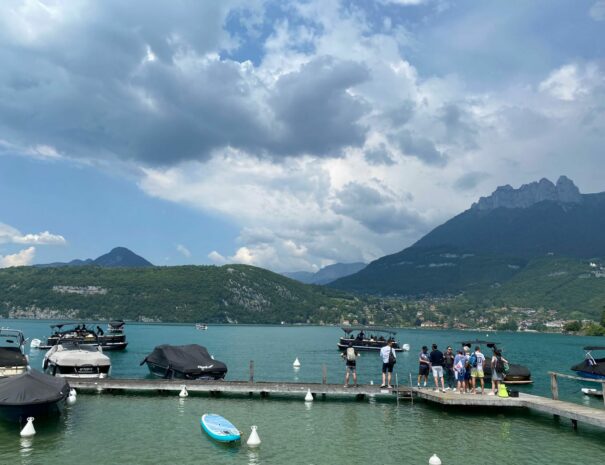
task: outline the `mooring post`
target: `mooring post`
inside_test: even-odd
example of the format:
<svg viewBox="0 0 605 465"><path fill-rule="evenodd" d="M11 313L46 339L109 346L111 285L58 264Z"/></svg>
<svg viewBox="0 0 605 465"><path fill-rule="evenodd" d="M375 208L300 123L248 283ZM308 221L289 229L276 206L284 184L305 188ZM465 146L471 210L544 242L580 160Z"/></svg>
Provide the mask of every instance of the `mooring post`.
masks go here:
<svg viewBox="0 0 605 465"><path fill-rule="evenodd" d="M250 360L249 367L250 375L249 382L252 383L254 382L254 361L252 360Z"/></svg>
<svg viewBox="0 0 605 465"><path fill-rule="evenodd" d="M322 384L327 384L327 368L326 364L322 364Z"/></svg>
<svg viewBox="0 0 605 465"><path fill-rule="evenodd" d="M558 386L557 377L556 373L550 373L551 379L551 389L552 397L554 400L558 400Z"/></svg>

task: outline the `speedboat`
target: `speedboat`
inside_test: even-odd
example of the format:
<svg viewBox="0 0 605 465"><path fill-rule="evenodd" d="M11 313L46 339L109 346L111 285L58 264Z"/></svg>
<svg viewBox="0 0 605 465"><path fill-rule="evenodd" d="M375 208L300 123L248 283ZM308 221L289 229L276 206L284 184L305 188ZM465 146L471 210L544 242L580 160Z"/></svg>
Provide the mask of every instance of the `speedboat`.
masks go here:
<svg viewBox="0 0 605 465"><path fill-rule="evenodd" d="M76 342L70 341L60 341L59 343L50 348L43 358L43 368L46 373L54 376L74 378L104 378L109 375L111 367L111 361L109 357L103 354L102 348L98 345L86 344L81 345Z"/></svg>
<svg viewBox="0 0 605 465"><path fill-rule="evenodd" d="M19 330L4 328L0 328L0 378L17 375L27 372L29 363L27 357L24 352L24 347L26 342L22 332Z"/></svg>
<svg viewBox="0 0 605 465"><path fill-rule="evenodd" d="M227 367L224 363L214 359L208 352L205 347L195 344L176 346L164 344L156 347L139 365L146 363L152 375L167 379L192 379L210 380L223 379L227 372Z"/></svg>
<svg viewBox="0 0 605 465"><path fill-rule="evenodd" d="M533 383L530 370L525 366L519 364L509 363L509 371L504 376L503 382L506 384L529 384ZM474 340L470 341L461 341L462 347L466 346L471 348L471 353L473 352L475 346L486 346L494 351L497 350L497 343L492 341ZM491 356L485 354L486 362L483 368L484 376L484 380L491 380L492 375L491 364Z"/></svg>
<svg viewBox="0 0 605 465"><path fill-rule="evenodd" d="M0 379L0 417L6 420L23 422L26 418L31 416L35 417L56 415L60 413L70 392L70 387L66 379L53 377L35 370L31 370L18 375Z"/></svg>
<svg viewBox="0 0 605 465"><path fill-rule="evenodd" d="M208 325L203 323L196 323L196 329L199 330L206 330L208 329Z"/></svg>
<svg viewBox="0 0 605 465"><path fill-rule="evenodd" d="M91 344L94 345L99 345L105 350L123 350L127 347L126 336L123 330L124 322L120 320L109 322L107 333L98 325L94 329L86 325L86 323L62 323L51 325L52 334L47 338L46 342L39 345L39 349L49 349L61 340L62 342L70 340L81 345Z"/></svg>
<svg viewBox="0 0 605 465"><path fill-rule="evenodd" d="M586 353L583 361L571 367L571 370L586 378L599 379L605 379L605 358L594 358L591 351L605 350L605 346L588 346L583 348Z"/></svg>
<svg viewBox="0 0 605 465"><path fill-rule="evenodd" d="M351 343L354 350L361 351L379 350L386 345L389 341L393 341L392 349L396 351L404 351L409 350L409 345L405 343L402 347L394 338L397 332L389 328L381 328L370 326L344 326L340 329L344 330L345 335L339 339L338 346L338 350L346 350Z"/></svg>

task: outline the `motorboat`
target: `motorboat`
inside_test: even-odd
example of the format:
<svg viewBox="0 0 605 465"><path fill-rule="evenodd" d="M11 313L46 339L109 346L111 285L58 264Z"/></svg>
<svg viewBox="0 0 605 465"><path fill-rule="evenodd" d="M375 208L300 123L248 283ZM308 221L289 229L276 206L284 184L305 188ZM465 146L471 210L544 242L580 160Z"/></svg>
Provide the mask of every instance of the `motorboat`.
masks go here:
<svg viewBox="0 0 605 465"><path fill-rule="evenodd" d="M223 379L227 372L227 367L224 363L214 359L208 352L205 347L195 344L177 346L164 344L156 347L139 365L146 363L152 375L167 379Z"/></svg>
<svg viewBox="0 0 605 465"><path fill-rule="evenodd" d="M196 329L199 330L206 330L208 329L208 325L203 323L196 323Z"/></svg>
<svg viewBox="0 0 605 465"><path fill-rule="evenodd" d="M28 370L29 361L24 352L26 341L21 331L7 328L0 328L0 378L18 375L24 373Z"/></svg>
<svg viewBox="0 0 605 465"><path fill-rule="evenodd" d="M504 376L503 382L506 384L530 384L534 382L531 378L531 373L528 367L519 364L509 363L509 371ZM486 346L494 351L498 349L497 345L498 343L492 341L476 340L461 341L462 347L466 346L471 348L471 354L474 350L474 347L479 346ZM483 368L484 376L484 380L491 380L492 374L491 363L491 356L485 354L486 362Z"/></svg>
<svg viewBox="0 0 605 465"><path fill-rule="evenodd" d="M94 329L85 323L60 323L51 325L52 334L47 338L45 342L39 345L39 349L49 349L60 341L64 342L70 340L81 345L91 344L101 346L103 350L122 350L127 347L126 336L123 330L124 322L120 320L109 322L107 333L98 325Z"/></svg>
<svg viewBox="0 0 605 465"><path fill-rule="evenodd" d="M109 357L103 353L102 349L99 345L83 344L67 340L69 341L59 341L59 343L51 347L45 355L43 361L43 368L46 373L55 376L73 378L104 378L109 375L111 368L111 361Z"/></svg>
<svg viewBox="0 0 605 465"><path fill-rule="evenodd" d="M70 392L70 386L65 379L51 376L32 369L22 374L0 379L0 417L6 420L23 422L28 417L32 416L36 418L43 416L52 416L60 413Z"/></svg>
<svg viewBox="0 0 605 465"><path fill-rule="evenodd" d="M346 350L351 344L354 349L358 351L364 351L379 350L390 342L388 341L393 341L392 349L396 351L404 351L409 350L409 345L405 343L402 347L395 339L396 331L389 328L382 328L370 326L344 326L340 329L344 330L345 335L339 339L338 346L338 350Z"/></svg>
<svg viewBox="0 0 605 465"><path fill-rule="evenodd" d="M593 388L581 388L581 392L585 395L589 396L602 398L603 396L603 391Z"/></svg>
<svg viewBox="0 0 605 465"><path fill-rule="evenodd" d="M605 380L605 358L595 358L592 354L593 351L598 351L605 350L605 346L589 346L582 348L586 353L583 361L571 367L571 370L576 372L579 375L585 378L597 379L601 379Z"/></svg>

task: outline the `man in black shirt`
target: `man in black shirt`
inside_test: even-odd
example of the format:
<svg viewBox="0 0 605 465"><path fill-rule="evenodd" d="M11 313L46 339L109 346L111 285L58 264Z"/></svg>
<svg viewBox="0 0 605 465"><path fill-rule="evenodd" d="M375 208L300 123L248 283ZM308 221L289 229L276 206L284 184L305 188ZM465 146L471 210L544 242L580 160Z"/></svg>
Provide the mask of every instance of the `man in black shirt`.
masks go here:
<svg viewBox="0 0 605 465"><path fill-rule="evenodd" d="M441 387L442 392L445 392L443 365L444 365L444 357L442 352L438 350L437 345L433 343L432 347L432 351L429 355L429 359L431 364L434 378L435 386L435 391L439 391L439 377L441 381Z"/></svg>

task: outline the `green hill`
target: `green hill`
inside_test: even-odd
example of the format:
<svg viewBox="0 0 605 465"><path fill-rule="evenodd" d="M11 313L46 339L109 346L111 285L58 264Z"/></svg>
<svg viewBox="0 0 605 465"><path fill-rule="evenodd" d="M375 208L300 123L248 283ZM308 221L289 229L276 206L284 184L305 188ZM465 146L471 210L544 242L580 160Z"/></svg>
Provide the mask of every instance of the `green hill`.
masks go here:
<svg viewBox="0 0 605 465"><path fill-rule="evenodd" d="M343 319L356 319L362 323L369 321L394 324L409 320L403 305L397 302L386 303L381 300L354 297L341 291L318 286L306 285L264 269L243 265L226 265L221 267L209 266L154 267L144 268L103 268L94 266L45 268L27 267L0 269L0 315L6 317L92 319L122 318L137 321L190 322L202 321L212 323L338 323Z"/></svg>

